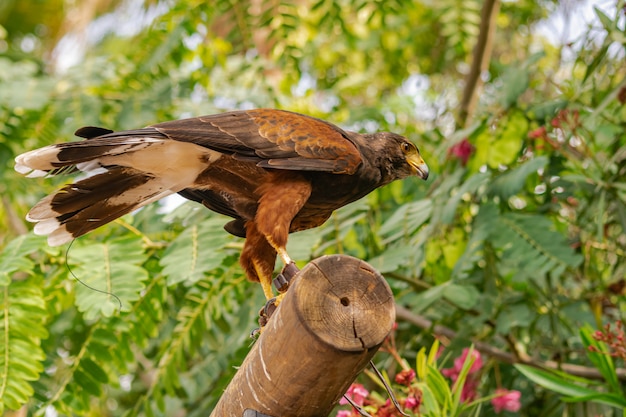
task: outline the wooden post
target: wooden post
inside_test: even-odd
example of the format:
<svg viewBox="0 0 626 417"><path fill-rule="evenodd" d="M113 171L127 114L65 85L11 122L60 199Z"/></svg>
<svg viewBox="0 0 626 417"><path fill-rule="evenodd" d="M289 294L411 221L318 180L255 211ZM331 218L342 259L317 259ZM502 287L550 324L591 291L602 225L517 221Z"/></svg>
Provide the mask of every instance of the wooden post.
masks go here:
<svg viewBox="0 0 626 417"><path fill-rule="evenodd" d="M319 258L308 264L293 280L284 298L212 412L211 417L269 416L274 417L326 417L378 349L391 330L395 319L395 305L389 286L381 275L365 262L345 255L334 255Z"/></svg>

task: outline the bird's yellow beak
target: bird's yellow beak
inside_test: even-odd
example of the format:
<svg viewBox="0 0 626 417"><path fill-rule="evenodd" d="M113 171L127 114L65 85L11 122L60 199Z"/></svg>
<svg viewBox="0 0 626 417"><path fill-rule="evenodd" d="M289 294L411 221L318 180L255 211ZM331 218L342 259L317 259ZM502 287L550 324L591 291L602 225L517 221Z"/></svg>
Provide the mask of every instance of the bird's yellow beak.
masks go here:
<svg viewBox="0 0 626 417"><path fill-rule="evenodd" d="M427 180L429 173L429 168L419 153L415 153L407 156L407 161L412 168L416 171L416 175L423 179L423 180Z"/></svg>

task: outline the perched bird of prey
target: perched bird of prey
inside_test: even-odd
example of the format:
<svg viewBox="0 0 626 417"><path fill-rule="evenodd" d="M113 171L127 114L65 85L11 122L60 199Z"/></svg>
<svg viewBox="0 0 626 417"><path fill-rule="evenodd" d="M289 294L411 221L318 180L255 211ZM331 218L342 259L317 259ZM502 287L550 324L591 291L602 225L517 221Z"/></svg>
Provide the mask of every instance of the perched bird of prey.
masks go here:
<svg viewBox="0 0 626 417"><path fill-rule="evenodd" d="M344 130L325 121L292 112L269 109L239 111L166 122L139 129L117 132L99 127L82 127L75 134L87 140L51 145L19 155L16 159L15 170L30 177L47 176L79 171L90 173L89 177L65 186L55 193L44 198L29 211L27 219L35 223L35 234L48 235L49 245L60 245L149 203L175 193L204 205L211 210L233 218L224 228L233 235L247 238L239 260L249 280L259 281L268 300L273 296L271 285L277 254L287 267L293 262L285 250L289 233L320 226L329 218L333 211L392 181L415 175L427 179L429 171L416 146L400 135L389 133L361 134Z"/></svg>

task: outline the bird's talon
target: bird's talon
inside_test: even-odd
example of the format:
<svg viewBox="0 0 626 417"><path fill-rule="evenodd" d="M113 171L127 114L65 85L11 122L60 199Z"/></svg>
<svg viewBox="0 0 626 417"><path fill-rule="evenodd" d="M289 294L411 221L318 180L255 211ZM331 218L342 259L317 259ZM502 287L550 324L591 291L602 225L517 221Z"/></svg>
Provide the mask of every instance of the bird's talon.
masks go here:
<svg viewBox="0 0 626 417"><path fill-rule="evenodd" d="M267 301L264 307L263 308L263 313L260 317L265 317L268 321L277 308L276 297L274 297Z"/></svg>
<svg viewBox="0 0 626 417"><path fill-rule="evenodd" d="M286 265L285 266L282 271L282 274L287 281L289 283L293 278L300 270L299 269L294 262L291 262Z"/></svg>
<svg viewBox="0 0 626 417"><path fill-rule="evenodd" d="M255 339L257 339L260 335L262 331L262 327L265 325L261 325L261 316L259 319L259 323L261 327L253 329L250 333L250 338Z"/></svg>
<svg viewBox="0 0 626 417"><path fill-rule="evenodd" d="M281 273L274 278L273 283L276 289L279 293L283 293L286 292L289 286L289 282L285 276Z"/></svg>

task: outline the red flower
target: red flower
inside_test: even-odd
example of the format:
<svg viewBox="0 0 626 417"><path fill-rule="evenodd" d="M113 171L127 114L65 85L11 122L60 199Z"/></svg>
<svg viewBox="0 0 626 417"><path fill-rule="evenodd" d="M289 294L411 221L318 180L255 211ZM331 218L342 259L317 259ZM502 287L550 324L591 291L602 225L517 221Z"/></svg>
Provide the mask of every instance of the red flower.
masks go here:
<svg viewBox="0 0 626 417"><path fill-rule="evenodd" d="M448 156L453 156L461 161L462 166L466 165L471 155L474 151L474 146L465 138L458 142L448 149Z"/></svg>
<svg viewBox="0 0 626 417"><path fill-rule="evenodd" d="M396 375L395 378L395 382L402 385L409 386L414 379L416 375L415 371L413 369L409 369L407 370L403 370Z"/></svg>
<svg viewBox="0 0 626 417"><path fill-rule="evenodd" d="M491 401L492 404L496 413L499 413L504 410L513 412L517 412L521 407L520 399L521 397L521 391L502 389L497 389L496 392L497 397L493 398Z"/></svg>
<svg viewBox="0 0 626 417"><path fill-rule="evenodd" d="M545 138L547 134L546 126L542 126L528 133L528 137L531 139Z"/></svg>
<svg viewBox="0 0 626 417"><path fill-rule="evenodd" d="M385 403L378 409L375 415L377 417L394 417L398 415L394 405L393 406L391 402L388 398Z"/></svg>
<svg viewBox="0 0 626 417"><path fill-rule="evenodd" d="M572 130L579 126L580 126L579 119L579 111L575 109L572 112L568 109L562 109L551 121L551 125L556 128L561 128L564 121Z"/></svg>

